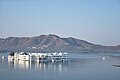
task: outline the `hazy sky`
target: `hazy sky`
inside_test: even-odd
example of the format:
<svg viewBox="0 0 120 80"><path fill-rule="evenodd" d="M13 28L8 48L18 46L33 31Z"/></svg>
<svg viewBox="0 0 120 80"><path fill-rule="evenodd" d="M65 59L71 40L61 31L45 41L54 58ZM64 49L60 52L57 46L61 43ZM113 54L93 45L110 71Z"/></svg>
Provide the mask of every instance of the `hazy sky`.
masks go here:
<svg viewBox="0 0 120 80"><path fill-rule="evenodd" d="M93 43L105 45L120 45L120 0L0 0L0 37L4 38L12 36L18 36L16 37L27 36L35 36L43 34L55 34L61 37L72 37L85 40Z"/></svg>

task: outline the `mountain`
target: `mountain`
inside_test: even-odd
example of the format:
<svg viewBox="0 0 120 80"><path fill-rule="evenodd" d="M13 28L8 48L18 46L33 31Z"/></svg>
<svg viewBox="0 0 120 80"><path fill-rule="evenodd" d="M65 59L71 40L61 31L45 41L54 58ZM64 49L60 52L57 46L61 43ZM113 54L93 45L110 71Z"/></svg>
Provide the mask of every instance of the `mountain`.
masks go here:
<svg viewBox="0 0 120 80"><path fill-rule="evenodd" d="M16 51L23 51L38 52L56 52L54 51L61 52L59 51L64 52L120 52L120 45L116 46L104 46L91 43L88 42L84 40L77 39L70 37L66 38L62 38L58 36L53 34L48 34L50 35L43 35L31 37L10 37L3 39L5 38L0 38L0 50Z"/></svg>

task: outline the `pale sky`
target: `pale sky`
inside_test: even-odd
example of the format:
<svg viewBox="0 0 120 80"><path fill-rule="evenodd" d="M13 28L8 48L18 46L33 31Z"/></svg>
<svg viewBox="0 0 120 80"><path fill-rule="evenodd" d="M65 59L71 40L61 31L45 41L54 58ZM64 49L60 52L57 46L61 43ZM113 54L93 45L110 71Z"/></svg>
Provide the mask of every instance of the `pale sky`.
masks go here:
<svg viewBox="0 0 120 80"><path fill-rule="evenodd" d="M0 0L0 36L1 38L12 37L10 36L17 37L37 36L38 36L42 34L55 34L61 37L72 37L88 41L96 44L107 45L120 45L120 0Z"/></svg>

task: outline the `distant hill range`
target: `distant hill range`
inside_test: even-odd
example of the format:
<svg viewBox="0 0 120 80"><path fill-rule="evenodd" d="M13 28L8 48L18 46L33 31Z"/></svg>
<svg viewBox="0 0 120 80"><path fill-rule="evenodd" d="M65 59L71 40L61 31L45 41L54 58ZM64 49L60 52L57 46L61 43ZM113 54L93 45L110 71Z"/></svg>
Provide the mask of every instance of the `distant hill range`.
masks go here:
<svg viewBox="0 0 120 80"><path fill-rule="evenodd" d="M43 35L31 37L9 37L5 39L1 38L0 39L0 49L1 51L4 50L19 52L23 51L32 52L57 52L55 51L60 52L120 52L120 45L116 46L104 46L91 43L88 42L83 40L77 39L70 37L66 38L62 38L56 35L50 34L48 35Z"/></svg>

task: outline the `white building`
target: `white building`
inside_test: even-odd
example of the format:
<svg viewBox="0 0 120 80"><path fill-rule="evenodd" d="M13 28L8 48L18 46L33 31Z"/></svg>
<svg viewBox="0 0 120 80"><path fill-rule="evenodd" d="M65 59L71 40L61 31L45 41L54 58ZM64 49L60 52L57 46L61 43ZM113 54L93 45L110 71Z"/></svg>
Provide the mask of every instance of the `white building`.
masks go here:
<svg viewBox="0 0 120 80"><path fill-rule="evenodd" d="M31 53L21 52L19 53L15 53L11 55L8 56L8 60L16 60L29 61L64 61L68 60L68 58L67 53L60 53L62 52L58 53L57 52L53 53Z"/></svg>
<svg viewBox="0 0 120 80"><path fill-rule="evenodd" d="M29 61L30 59L30 55L29 54L25 52L21 52L20 54L16 55L17 59L20 60L25 61ZM17 56L18 56L18 57L17 58Z"/></svg>

